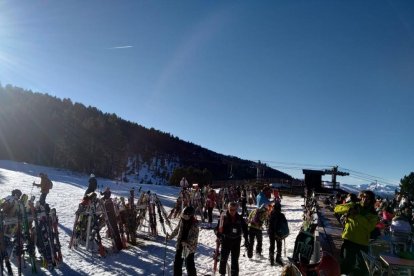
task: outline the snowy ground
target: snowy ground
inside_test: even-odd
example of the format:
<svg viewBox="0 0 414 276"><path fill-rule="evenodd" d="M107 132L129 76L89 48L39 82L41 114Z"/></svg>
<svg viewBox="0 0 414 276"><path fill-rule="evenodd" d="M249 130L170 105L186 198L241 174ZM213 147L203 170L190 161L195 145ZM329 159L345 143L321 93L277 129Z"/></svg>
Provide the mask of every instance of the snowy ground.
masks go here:
<svg viewBox="0 0 414 276"><path fill-rule="evenodd" d="M165 259L165 275L172 275L173 264L176 240L169 240L165 248L164 235L160 229L159 236L153 240L143 239L146 235L145 228L139 234L140 238L138 247L131 247L118 253L111 254L104 258L85 250L81 245L75 250L70 250L68 246L75 216L75 212L87 187L88 175L79 174L66 171L7 161L0 161L0 199L10 195L11 191L17 188L29 195L34 195L39 199L40 193L38 188L32 186L33 181L39 182L38 173L43 172L48 174L54 185L46 200L52 208L56 208L59 219L60 238L64 262L51 273L42 267L40 275L163 275L164 261ZM128 197L130 188L134 186L137 190L140 186L143 191L150 191L157 194L168 211L172 208L179 190L174 187L127 183L118 184L110 180L98 178L99 189L110 187L112 191L112 197L119 196ZM291 234L286 240L286 256L282 255L283 259L287 262L287 257L292 255L295 239L302 223L302 209L303 199L299 197L292 197L284 196L282 203L282 209L288 220ZM239 261L240 265L240 275L281 275L281 266L271 267L267 259L268 255L269 241L266 233L264 230L263 247L263 259L248 260L243 247ZM212 253L215 247L215 236L212 230L201 229L199 237L199 244L195 259L198 275L211 274L213 265ZM31 274L29 263L24 271L25 276ZM177 220L173 220L173 225L177 225ZM17 268L13 266L16 276ZM183 274L187 274L184 267Z"/></svg>

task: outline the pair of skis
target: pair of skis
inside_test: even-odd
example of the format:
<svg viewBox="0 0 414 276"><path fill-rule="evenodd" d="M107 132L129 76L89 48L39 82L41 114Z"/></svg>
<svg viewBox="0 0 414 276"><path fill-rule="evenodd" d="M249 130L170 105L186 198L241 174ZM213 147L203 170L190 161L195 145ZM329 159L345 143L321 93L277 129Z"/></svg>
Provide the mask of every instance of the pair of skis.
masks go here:
<svg viewBox="0 0 414 276"><path fill-rule="evenodd" d="M6 238L4 234L4 216L3 209L0 209L0 263L0 270L1 274L0 275L4 275L5 273L5 265L7 270L8 275L13 275L11 265L7 251L6 244Z"/></svg>
<svg viewBox="0 0 414 276"><path fill-rule="evenodd" d="M35 252L35 241L34 237L35 236L30 233L31 223L29 224L28 214L26 209L27 199L28 199L27 195L23 195L20 201L20 208L22 211L22 218L23 222L22 227L23 233L23 237L26 242L26 250L29 255L32 271L32 273L37 273L36 259Z"/></svg>
<svg viewBox="0 0 414 276"><path fill-rule="evenodd" d="M217 271L217 266L220 259L220 251L221 243L219 237L216 239L216 246L213 258L214 259L213 272L215 275ZM220 219L217 232L218 232L218 236L219 236L223 233L223 229L225 212L224 210L220 215Z"/></svg>
<svg viewBox="0 0 414 276"><path fill-rule="evenodd" d="M102 240L99 231L100 231L98 213L102 213L98 209L97 205L101 205L99 201L95 199L91 201L87 204L80 204L75 216L75 219L69 244L70 249L77 247L79 239L84 239L85 243L86 249L89 249L89 243L97 241L98 246L98 252L101 257L105 257L107 252L102 244Z"/></svg>
<svg viewBox="0 0 414 276"><path fill-rule="evenodd" d="M36 207L34 204L34 196L28 201L28 205L31 211L32 216L35 226L33 232L32 240L34 240L33 245L30 249L29 254L31 258L31 262L34 263L35 262L34 245L36 245L38 249L42 256L43 261L42 266L50 270L54 269L54 267L62 263L63 259L59 237L58 226L58 219L55 208L49 210L47 207L40 205ZM33 271L33 265L32 268Z"/></svg>

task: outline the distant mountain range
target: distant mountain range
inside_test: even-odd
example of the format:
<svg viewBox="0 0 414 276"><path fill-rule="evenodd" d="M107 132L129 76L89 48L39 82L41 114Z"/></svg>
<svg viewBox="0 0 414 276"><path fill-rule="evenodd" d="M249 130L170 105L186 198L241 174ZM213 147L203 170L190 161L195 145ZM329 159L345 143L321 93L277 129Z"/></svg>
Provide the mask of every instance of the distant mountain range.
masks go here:
<svg viewBox="0 0 414 276"><path fill-rule="evenodd" d="M374 192L376 196L382 196L380 197L390 198L394 197L395 192L396 190L400 191L399 186L390 185L386 185L377 183L372 183L370 184L363 184L357 185L345 184L341 184L341 189L342 189L348 192L357 194L361 191L366 190L370 190Z"/></svg>

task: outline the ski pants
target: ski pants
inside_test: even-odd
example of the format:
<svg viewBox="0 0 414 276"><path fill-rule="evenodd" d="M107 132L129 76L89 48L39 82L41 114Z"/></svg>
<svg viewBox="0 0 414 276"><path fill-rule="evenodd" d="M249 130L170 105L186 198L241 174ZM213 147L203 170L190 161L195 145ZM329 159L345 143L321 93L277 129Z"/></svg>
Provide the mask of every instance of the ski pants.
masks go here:
<svg viewBox="0 0 414 276"><path fill-rule="evenodd" d="M181 276L182 274L182 269L183 261L185 261L185 265L187 270L187 275L190 276L195 276L197 275L195 266L194 257L194 253L190 253L187 257L183 259L182 256L182 247L180 247L176 252L175 256L174 265L174 276Z"/></svg>
<svg viewBox="0 0 414 276"><path fill-rule="evenodd" d="M341 257L340 266L342 274L357 275L368 275L368 271L360 251L368 252L368 246L359 245L348 240L344 240L341 249Z"/></svg>
<svg viewBox="0 0 414 276"><path fill-rule="evenodd" d="M269 250L269 257L271 260L274 259L275 244L276 242L277 252L276 258L281 258L282 246L282 241L281 239L277 239L273 236L269 236L270 243Z"/></svg>
<svg viewBox="0 0 414 276"><path fill-rule="evenodd" d="M226 275L226 265L230 254L231 252L231 275L234 276L238 276L239 272L239 266L238 262L240 254L241 238L242 237L234 239L228 238L224 239L222 243L222 247L220 257L219 273L222 275Z"/></svg>
<svg viewBox="0 0 414 276"><path fill-rule="evenodd" d="M248 252L248 258L252 258L253 254L253 250L255 238L256 240L257 238L256 253L261 254L262 252L262 243L263 237L262 230L251 227L249 227L249 240L247 254Z"/></svg>
<svg viewBox="0 0 414 276"><path fill-rule="evenodd" d="M46 202L45 202L47 194L48 193L41 193L39 200L40 205L44 206Z"/></svg>
<svg viewBox="0 0 414 276"><path fill-rule="evenodd" d="M208 223L212 223L213 219L213 207L209 207L207 208L208 214Z"/></svg>
<svg viewBox="0 0 414 276"><path fill-rule="evenodd" d="M241 201L242 212L241 215L242 217L247 216L248 216L247 201L246 197L245 199L244 197Z"/></svg>

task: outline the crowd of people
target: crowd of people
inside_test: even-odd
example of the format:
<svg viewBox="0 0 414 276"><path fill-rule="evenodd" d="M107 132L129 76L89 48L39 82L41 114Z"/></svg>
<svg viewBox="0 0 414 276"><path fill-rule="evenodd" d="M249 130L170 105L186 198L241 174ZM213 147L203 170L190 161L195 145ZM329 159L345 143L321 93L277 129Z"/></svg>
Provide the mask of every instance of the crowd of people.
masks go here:
<svg viewBox="0 0 414 276"><path fill-rule="evenodd" d="M281 211L281 195L279 191L266 185L257 193L256 188L240 186L222 188L217 192L207 185L201 188L197 185L190 187L184 178L181 182L181 190L175 206L171 211L170 217L180 217L179 222L173 232L167 235L167 239L171 239L177 236L176 250L174 265L174 275L182 275L182 265L184 260L188 276L196 275L194 260L194 254L196 250L199 230L201 223L207 221L207 228L213 229L216 234L220 254L217 254L218 270L219 275L225 275L229 258L231 275L239 276L239 259L242 246L246 247L248 258L253 259L253 250L258 258L262 258L263 230L266 229L268 233L270 246L269 253L269 265L284 265L281 256L283 238L280 233L283 232L282 228L287 228L287 219ZM217 222L215 223L213 211L216 207L218 211ZM251 207L250 213L247 207L249 203Z"/></svg>
<svg viewBox="0 0 414 276"><path fill-rule="evenodd" d="M369 245L372 240L379 239L385 236L399 235L407 237L406 242L411 247L409 238L414 231L414 217L412 211L414 207L413 202L409 201L409 196L396 192L394 198L390 199L378 197L371 190L366 190L356 194L351 193L344 195L337 194L336 199L336 205L334 211L338 219L343 226L343 230L342 234L343 242L341 249L341 273L348 275L368 275L368 271L363 258L361 251L369 254Z"/></svg>

